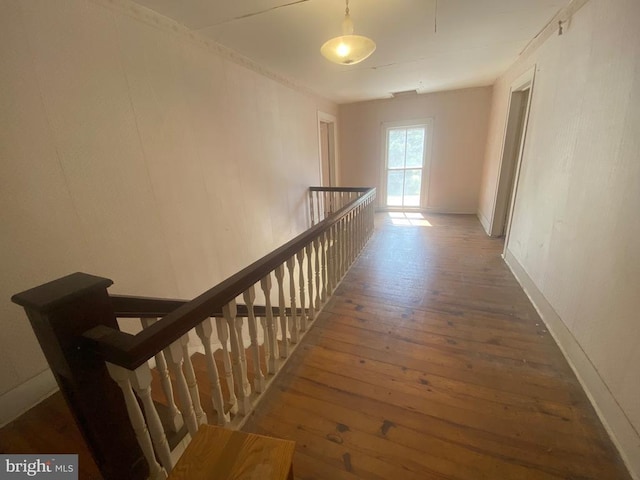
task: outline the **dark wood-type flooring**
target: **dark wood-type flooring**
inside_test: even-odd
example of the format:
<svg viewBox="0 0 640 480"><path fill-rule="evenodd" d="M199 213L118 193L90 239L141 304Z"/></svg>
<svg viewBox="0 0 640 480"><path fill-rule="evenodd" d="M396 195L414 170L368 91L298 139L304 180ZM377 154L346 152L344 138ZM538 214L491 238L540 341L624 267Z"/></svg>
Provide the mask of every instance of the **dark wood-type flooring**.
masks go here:
<svg viewBox="0 0 640 480"><path fill-rule="evenodd" d="M381 479L449 479L490 480L529 479L604 480L631 479L571 370L540 319L501 258L502 240L488 238L474 216L429 215L422 218L378 214L376 232L250 420L244 430L297 441L294 463L295 477L302 480ZM59 392L0 430L0 453L80 453L80 479L101 479ZM200 391L211 422L215 417L210 405L204 361L198 353L193 357L197 375L203 382Z"/></svg>
<svg viewBox="0 0 640 480"><path fill-rule="evenodd" d="M630 478L575 376L524 293L500 257L504 242L487 237L474 216L427 215L425 219L379 215L374 235L244 430L296 440L297 446L293 469L299 479L490 479L494 480L523 479L626 479Z"/></svg>

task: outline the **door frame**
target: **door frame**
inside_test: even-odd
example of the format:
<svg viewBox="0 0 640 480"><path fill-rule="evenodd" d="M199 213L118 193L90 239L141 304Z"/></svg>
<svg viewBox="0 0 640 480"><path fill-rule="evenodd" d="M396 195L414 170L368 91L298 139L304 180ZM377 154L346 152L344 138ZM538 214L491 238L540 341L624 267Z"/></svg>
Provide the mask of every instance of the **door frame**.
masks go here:
<svg viewBox="0 0 640 480"><path fill-rule="evenodd" d="M396 121L381 122L381 151L379 191L380 192L378 208L383 211L413 210L423 211L429 209L429 197L431 177L430 171L431 165L431 158L433 139L433 129L434 119L431 117ZM420 204L418 207L386 206L387 189L386 182L387 158L387 130L391 128L409 128L414 126L425 126L425 134L424 159L422 173L420 199Z"/></svg>
<svg viewBox="0 0 640 480"><path fill-rule="evenodd" d="M503 256L505 255L508 247L518 191L521 170L528 130L529 121L534 90L534 86L536 66L534 66L519 77L511 84L509 95L509 106L507 112L508 116L511 109L511 102L513 94L518 92L522 92L528 89L529 93L522 126L522 134L515 160L515 171L513 175L511 197L509 200L509 206L504 227L505 240L504 245ZM509 190L499 192L500 183L498 183L496 190L496 201L494 204L494 210L492 222L492 233L497 220L496 213L498 194L509 195ZM505 137L503 140L503 148L500 169L500 175L502 175L505 169L504 160L504 147L507 140L507 125L505 125Z"/></svg>
<svg viewBox="0 0 640 480"><path fill-rule="evenodd" d="M322 148L321 123L328 124L329 148L328 154L329 164L329 186L333 187L338 185L337 164L338 166L338 151L337 147L338 143L337 117L331 114L318 110L317 115L318 152L319 166L319 186L322 186L323 181Z"/></svg>

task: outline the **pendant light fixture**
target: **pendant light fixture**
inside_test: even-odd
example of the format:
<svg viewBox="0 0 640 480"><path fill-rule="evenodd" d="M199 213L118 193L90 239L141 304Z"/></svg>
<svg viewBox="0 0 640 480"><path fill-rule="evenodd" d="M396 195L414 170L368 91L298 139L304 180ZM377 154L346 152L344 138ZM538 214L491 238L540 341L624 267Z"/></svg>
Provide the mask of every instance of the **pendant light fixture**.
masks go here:
<svg viewBox="0 0 640 480"><path fill-rule="evenodd" d="M320 50L322 55L328 60L338 64L347 65L351 65L359 63L369 57L376 50L376 45L374 41L367 37L353 34L354 29L354 25L349 13L349 0L346 0L345 16L342 25L342 35L331 39L324 43Z"/></svg>

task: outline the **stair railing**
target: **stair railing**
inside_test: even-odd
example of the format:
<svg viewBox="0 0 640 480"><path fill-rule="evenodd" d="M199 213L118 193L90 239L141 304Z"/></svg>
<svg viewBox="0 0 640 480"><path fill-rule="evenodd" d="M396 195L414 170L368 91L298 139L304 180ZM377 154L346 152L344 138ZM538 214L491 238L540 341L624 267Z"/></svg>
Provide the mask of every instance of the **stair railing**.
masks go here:
<svg viewBox="0 0 640 480"><path fill-rule="evenodd" d="M105 479L164 479L174 466L181 452L202 423L213 423L239 429L283 366L366 243L373 231L375 189L310 187L311 228L191 301L110 295L106 289L113 284L111 280L82 273L73 274L16 295L11 300L24 307L51 368L98 466ZM139 319L142 330L134 335L118 330L118 319ZM192 359L196 350L203 365L197 372ZM264 305L256 305L257 297Z"/></svg>

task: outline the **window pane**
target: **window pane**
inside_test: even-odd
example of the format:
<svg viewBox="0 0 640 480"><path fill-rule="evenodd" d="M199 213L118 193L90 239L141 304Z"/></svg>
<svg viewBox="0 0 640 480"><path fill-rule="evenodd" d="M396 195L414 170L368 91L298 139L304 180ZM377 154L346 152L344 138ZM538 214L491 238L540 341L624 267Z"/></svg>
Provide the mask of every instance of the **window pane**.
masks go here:
<svg viewBox="0 0 640 480"><path fill-rule="evenodd" d="M406 167L423 167L424 140L425 130L422 126L418 128L411 128L406 131Z"/></svg>
<svg viewBox="0 0 640 480"><path fill-rule="evenodd" d="M405 156L406 129L392 129L388 131L388 168L404 168Z"/></svg>
<svg viewBox="0 0 640 480"><path fill-rule="evenodd" d="M421 176L422 171L421 169L413 169L409 170L405 170L404 189L404 206L415 207L419 207L420 205Z"/></svg>
<svg viewBox="0 0 640 480"><path fill-rule="evenodd" d="M404 179L404 170L398 171L388 171L387 184L387 206L402 206L403 183Z"/></svg>

